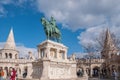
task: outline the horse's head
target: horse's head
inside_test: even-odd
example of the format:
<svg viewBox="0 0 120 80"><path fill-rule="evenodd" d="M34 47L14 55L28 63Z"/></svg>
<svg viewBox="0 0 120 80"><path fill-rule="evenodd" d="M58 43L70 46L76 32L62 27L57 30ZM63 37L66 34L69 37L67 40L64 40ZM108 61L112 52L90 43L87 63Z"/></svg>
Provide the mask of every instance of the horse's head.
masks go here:
<svg viewBox="0 0 120 80"><path fill-rule="evenodd" d="M41 21L44 27L50 25L49 23L45 18L41 18Z"/></svg>
<svg viewBox="0 0 120 80"><path fill-rule="evenodd" d="M44 26L46 22L45 18L41 18L41 21Z"/></svg>

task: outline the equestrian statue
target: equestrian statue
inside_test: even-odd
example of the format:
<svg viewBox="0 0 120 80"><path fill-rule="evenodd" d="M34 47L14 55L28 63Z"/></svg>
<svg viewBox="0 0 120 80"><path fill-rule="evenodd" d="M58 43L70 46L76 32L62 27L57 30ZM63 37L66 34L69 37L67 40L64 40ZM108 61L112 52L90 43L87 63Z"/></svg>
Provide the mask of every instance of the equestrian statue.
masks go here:
<svg viewBox="0 0 120 80"><path fill-rule="evenodd" d="M60 29L59 31L57 24L56 26L56 21L52 16L50 20L51 21L46 20L45 18L41 18L41 22L44 28L45 33L48 40L52 40L60 43L61 41L61 34Z"/></svg>

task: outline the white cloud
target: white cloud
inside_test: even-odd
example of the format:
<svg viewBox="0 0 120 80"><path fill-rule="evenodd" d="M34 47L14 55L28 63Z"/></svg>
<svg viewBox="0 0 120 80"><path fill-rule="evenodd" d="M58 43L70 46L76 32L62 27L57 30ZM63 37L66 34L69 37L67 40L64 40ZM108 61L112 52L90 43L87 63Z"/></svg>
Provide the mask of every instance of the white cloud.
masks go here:
<svg viewBox="0 0 120 80"><path fill-rule="evenodd" d="M7 15L7 11L4 6L4 5L8 5L13 3L13 1L11 0L0 0L0 17L3 17Z"/></svg>
<svg viewBox="0 0 120 80"><path fill-rule="evenodd" d="M12 3L12 0L0 0L0 4L2 5L6 5Z"/></svg>
<svg viewBox="0 0 120 80"><path fill-rule="evenodd" d="M33 53L33 55L37 58L38 53L37 55L37 49L35 48L29 48L24 46L24 45L19 44L18 43L16 48L19 52L19 57L23 57L23 58L28 56L28 53L29 51ZM5 44L5 42L0 42L0 49L4 49L3 48Z"/></svg>
<svg viewBox="0 0 120 80"><path fill-rule="evenodd" d="M99 28L99 26L96 27L92 27L85 30L87 31L82 32L77 38L79 39L79 43L83 45L86 45L90 43L95 44L96 44L96 39L99 35L101 32L102 30L103 32L103 28L104 30L106 26L107 27L104 23L102 26L101 24Z"/></svg>
<svg viewBox="0 0 120 80"><path fill-rule="evenodd" d="M108 28L108 25L104 24L100 25L95 27L93 27L86 29L86 31L81 33L77 38L78 38L80 44L85 45L89 44L89 43L94 45L94 46L98 44L98 42L96 40L99 36L102 31ZM120 27L114 26L112 26L108 29L110 29L110 32L115 34L118 39L120 38L120 34L119 36L120 32L119 29L120 31Z"/></svg>
<svg viewBox="0 0 120 80"><path fill-rule="evenodd" d="M25 45L20 45L22 46L17 46L17 50L19 51L19 55L20 57L24 57L28 56L28 52L32 52L35 57L37 58L38 53L37 55L37 49L33 48L29 48L24 46Z"/></svg>
<svg viewBox="0 0 120 80"><path fill-rule="evenodd" d="M12 6L24 8L27 6L25 5L32 7L30 6L34 7L32 5L34 4L34 0L0 0L0 17L3 17L9 14L8 10L6 10L8 9L4 7L10 5L8 6Z"/></svg>
<svg viewBox="0 0 120 80"><path fill-rule="evenodd" d="M76 54L75 52L76 58L83 58L87 55L89 54L87 53L83 53L77 52Z"/></svg>
<svg viewBox="0 0 120 80"><path fill-rule="evenodd" d="M69 26L68 28L72 30L76 30L82 28L88 28L90 27L99 25L104 23L108 21L107 18L109 17L110 19L114 18L114 15L117 15L116 19L118 16L119 13L120 15L120 4L119 6L120 0L115 0L117 1L111 0L50 0L52 1L46 0L37 0L37 4L36 2L39 11L43 13L44 13L47 18L50 18L50 16L54 16L57 21L63 24L67 24Z"/></svg>
<svg viewBox="0 0 120 80"><path fill-rule="evenodd" d="M111 23L116 26L119 27L120 27L120 14L116 15L113 15L115 16L111 18Z"/></svg>
<svg viewBox="0 0 120 80"><path fill-rule="evenodd" d="M61 23L67 26L62 26L74 31L83 28L91 28L89 27L100 25L106 22L108 22L108 18L109 18L111 22L110 24L117 25L120 23L119 21L120 13L120 4L119 6L120 0L115 0L117 1L111 0L49 0L17 0L0 0L0 4L3 8L1 11L0 9L0 13L3 13L3 10L4 9L4 11L7 11L4 7L4 5L16 5L18 7L24 7L28 6L32 8L31 5L34 5L34 7L36 6L39 12L42 12L49 20L50 16L54 16L57 21L57 22Z"/></svg>
<svg viewBox="0 0 120 80"><path fill-rule="evenodd" d="M0 7L0 17L6 16L6 12L8 11L4 11L6 10L1 6Z"/></svg>
<svg viewBox="0 0 120 80"><path fill-rule="evenodd" d="M114 32L119 38L120 22L120 4L119 6L120 0L16 0L14 3L13 0L0 0L0 15L3 14L1 15L5 14L5 11L7 11L4 7L4 5L13 4L17 3L19 5L17 6L23 5L27 3L30 3L36 5L37 9L40 13L42 12L48 19L52 16L54 16L57 21L57 22L62 23L63 27L70 29L74 31L82 28L87 29L79 35L78 38L80 42L78 43L85 45L83 44L91 43L96 44L95 40L101 30L106 27L110 27L111 31ZM104 24L106 23L110 24L108 25Z"/></svg>

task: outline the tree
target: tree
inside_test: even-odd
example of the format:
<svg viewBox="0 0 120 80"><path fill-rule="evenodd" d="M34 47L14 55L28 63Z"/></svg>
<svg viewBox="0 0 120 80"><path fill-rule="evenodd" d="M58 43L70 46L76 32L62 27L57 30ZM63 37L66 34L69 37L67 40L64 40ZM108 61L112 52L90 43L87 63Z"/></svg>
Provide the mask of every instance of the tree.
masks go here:
<svg viewBox="0 0 120 80"><path fill-rule="evenodd" d="M100 51L103 49L106 36L106 30L105 30L101 31L101 32L97 38L96 39L97 45L97 49ZM120 39L116 36L115 35L113 32L110 33L112 41L116 48L117 47L119 50L120 48Z"/></svg>
<svg viewBox="0 0 120 80"><path fill-rule="evenodd" d="M95 58L99 56L100 58L100 54L104 47L105 41L107 34L107 30L109 31L110 36L112 40L112 42L116 48L120 49L120 39L117 37L116 37L114 33L110 33L110 31L108 29L106 30L105 29L100 32L102 33L99 33L98 37L96 37L95 43L97 44L93 44L89 42L88 44L82 45L86 53L87 51L88 55L87 56L93 58ZM88 57L86 57L86 58L87 58Z"/></svg>

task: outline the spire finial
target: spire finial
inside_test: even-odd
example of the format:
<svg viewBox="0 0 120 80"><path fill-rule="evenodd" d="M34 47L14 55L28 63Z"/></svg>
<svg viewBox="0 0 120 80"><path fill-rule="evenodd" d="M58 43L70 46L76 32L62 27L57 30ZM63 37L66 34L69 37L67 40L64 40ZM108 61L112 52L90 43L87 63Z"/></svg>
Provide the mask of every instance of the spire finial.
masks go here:
<svg viewBox="0 0 120 80"><path fill-rule="evenodd" d="M15 51L16 47L14 39L13 28L11 28L8 38L4 47L4 49L14 49Z"/></svg>

